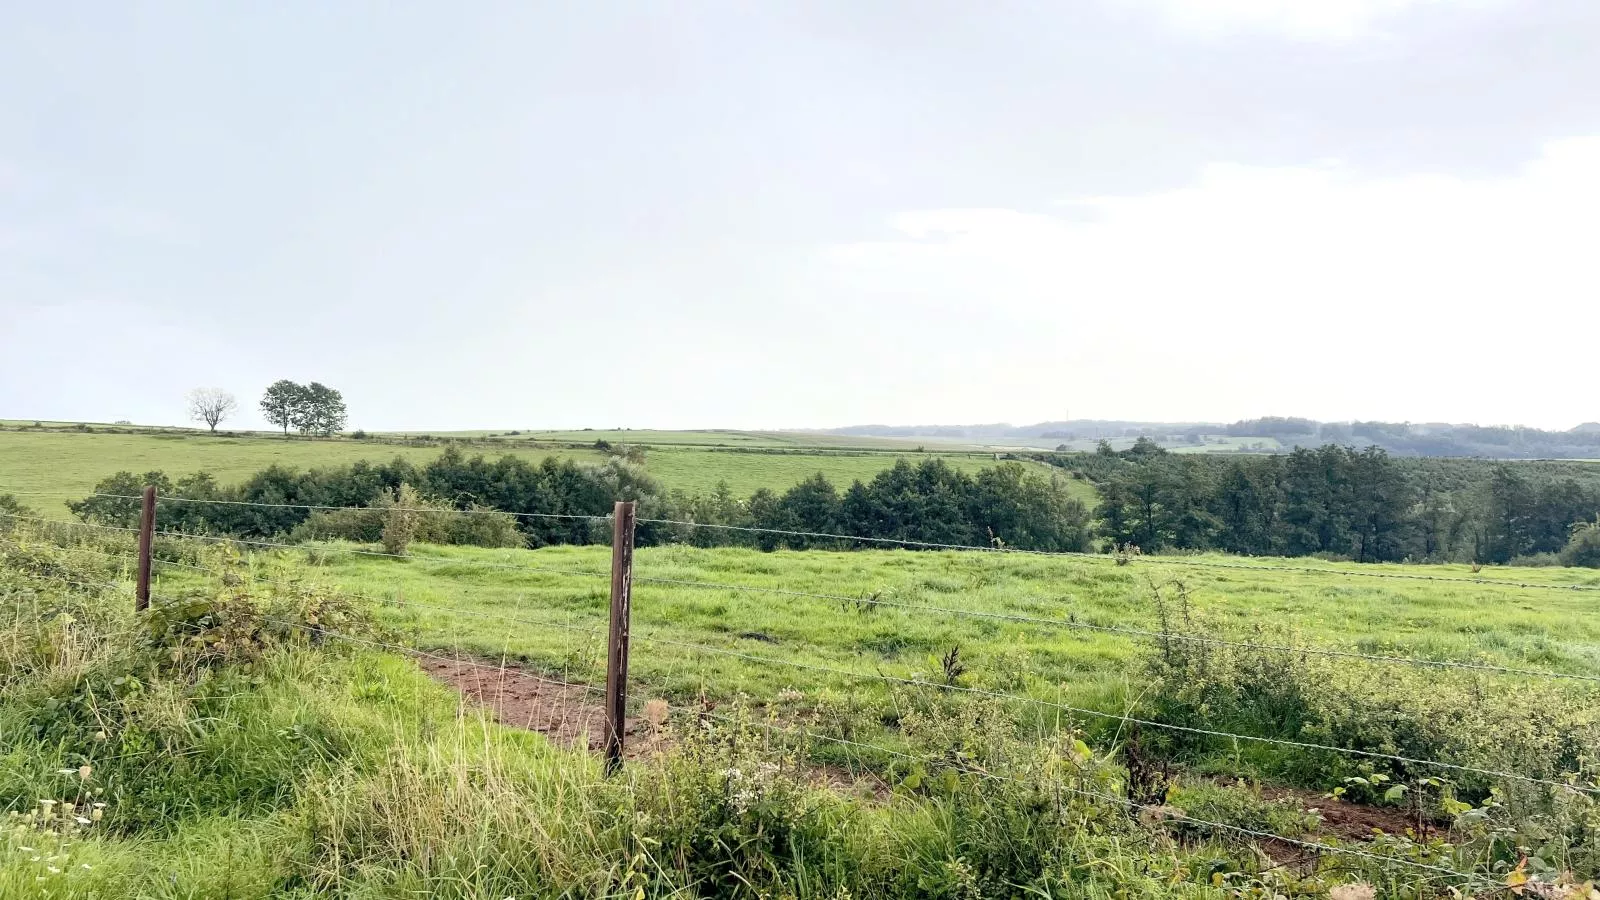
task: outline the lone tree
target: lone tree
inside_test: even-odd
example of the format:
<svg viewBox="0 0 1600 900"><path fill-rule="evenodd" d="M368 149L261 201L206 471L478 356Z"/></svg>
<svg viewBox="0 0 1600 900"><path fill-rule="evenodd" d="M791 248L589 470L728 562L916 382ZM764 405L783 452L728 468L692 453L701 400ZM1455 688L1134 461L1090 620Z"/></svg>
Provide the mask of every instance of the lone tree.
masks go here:
<svg viewBox="0 0 1600 900"><path fill-rule="evenodd" d="M347 412L341 393L318 382L302 385L286 380L280 380L269 387L259 405L268 421L282 428L286 437L291 426L303 434L328 436L344 429L347 419Z"/></svg>
<svg viewBox="0 0 1600 900"><path fill-rule="evenodd" d="M260 408L268 422L281 427L286 437L291 424L296 424L297 413L304 405L306 388L290 380L280 380L268 387L260 403Z"/></svg>
<svg viewBox="0 0 1600 900"><path fill-rule="evenodd" d="M236 398L230 393L220 388L197 388L187 394L189 416L193 420L206 423L211 432L215 432L219 423L230 417L237 408Z"/></svg>

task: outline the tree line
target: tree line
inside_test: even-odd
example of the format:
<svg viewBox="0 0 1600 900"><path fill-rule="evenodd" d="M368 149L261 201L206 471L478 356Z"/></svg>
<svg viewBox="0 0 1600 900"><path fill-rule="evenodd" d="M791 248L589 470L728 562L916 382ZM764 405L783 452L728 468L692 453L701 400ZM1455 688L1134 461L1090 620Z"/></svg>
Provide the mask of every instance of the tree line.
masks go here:
<svg viewBox="0 0 1600 900"><path fill-rule="evenodd" d="M521 542L528 546L603 543L610 539L609 523L580 517L606 517L617 500L636 500L641 518L693 523L689 525L640 522L635 540L641 545L681 542L704 546L749 546L764 549L846 548L862 543L818 536L843 534L897 541L1042 550L1085 550L1090 544L1090 516L1084 504L1068 495L1064 477L1030 473L1019 463L1006 463L968 476L939 459L897 463L866 482L856 481L842 492L820 473L781 493L763 489L746 498L736 497L724 482L706 496L665 490L638 465L618 457L596 466L551 458L535 463L518 456L468 457L452 446L423 466L401 458L383 464L366 462L304 471L274 465L235 485L223 485L204 472L174 479L163 472L119 473L98 483L94 494L69 506L83 520L132 528L138 521L140 488L153 483L162 497L222 501L226 503L168 502L159 511L162 529L245 538L366 538L375 526L371 518L316 507L381 507L409 486L429 503L457 510L538 514L510 517ZM505 546L504 528L462 529L459 542Z"/></svg>
<svg viewBox="0 0 1600 900"><path fill-rule="evenodd" d="M695 524L641 523L637 538L641 545L682 542L703 546L750 546L766 550L878 546L878 540L1068 552L1135 545L1143 551L1208 550L1259 556L1319 556L1364 562L1415 561L1600 565L1600 476L1584 481L1533 465L1394 458L1381 449L1326 445L1268 457L1170 454L1149 440L1125 450L1074 455L1061 475L1043 476L1010 461L968 475L939 458L897 462L872 478L841 489L820 473L782 492L764 489L741 498L724 483L705 495L666 490L635 461L620 455L599 466L549 458L467 456L454 446L422 466L404 459L301 471L274 465L233 486L201 473L173 479L162 473L120 473L97 486L96 493L135 498L144 484L155 484L162 496L233 503L168 503L160 511L164 529L252 538L370 540L382 524L370 516L309 507L381 507L409 485L431 508L478 511L476 527L438 525L435 540L493 546L603 543L610 537L607 523L580 517L604 517L617 499L638 501L642 518ZM90 496L72 507L84 519L132 527L138 519L138 500ZM1101 498L1092 513L1066 489L1073 476L1096 483ZM540 514L489 520L488 512ZM830 535L848 535L877 540L841 540Z"/></svg>
<svg viewBox="0 0 1600 900"><path fill-rule="evenodd" d="M1471 461L1401 460L1374 446L1361 449L1331 444L1261 458L1171 454L1152 442L1141 440L1126 452L1102 451L1075 463L1098 483L1101 499L1095 511L1097 533L1110 544L1133 544L1145 551L1214 550L1246 555L1329 556L1364 562L1401 561L1550 562L1576 539L1576 530L1600 515L1600 485L1570 477L1536 478L1509 464L1478 464L1470 469L1434 463Z"/></svg>

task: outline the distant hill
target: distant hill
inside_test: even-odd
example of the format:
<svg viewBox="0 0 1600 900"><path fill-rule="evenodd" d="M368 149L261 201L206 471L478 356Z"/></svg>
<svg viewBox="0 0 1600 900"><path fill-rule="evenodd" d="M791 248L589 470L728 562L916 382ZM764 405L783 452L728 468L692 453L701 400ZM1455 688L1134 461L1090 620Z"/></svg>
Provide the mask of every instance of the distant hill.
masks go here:
<svg viewBox="0 0 1600 900"><path fill-rule="evenodd" d="M1316 446L1329 443L1366 447L1374 445L1400 456L1517 459L1600 459L1600 422L1588 422L1567 431L1548 431L1530 428L1443 423L1332 422L1290 417L1265 417L1226 424L1201 422L1142 422L1111 420L1052 421L1022 426L1003 424L904 426L869 425L835 429L828 433L844 435L952 440L978 444L1012 444L1045 448L1086 449L1096 441L1128 442L1144 436L1166 446L1206 452L1269 452L1297 446Z"/></svg>

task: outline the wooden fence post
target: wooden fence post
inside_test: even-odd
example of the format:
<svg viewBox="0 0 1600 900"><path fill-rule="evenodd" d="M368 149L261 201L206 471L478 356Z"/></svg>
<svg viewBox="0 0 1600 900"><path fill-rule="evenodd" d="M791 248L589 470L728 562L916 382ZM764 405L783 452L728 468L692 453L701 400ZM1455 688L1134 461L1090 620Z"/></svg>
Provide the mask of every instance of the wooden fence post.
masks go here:
<svg viewBox="0 0 1600 900"><path fill-rule="evenodd" d="M635 505L633 501L619 501L614 506L613 527L609 637L605 702L606 706L605 762L607 775L620 771L623 759L631 610L631 592L635 522Z"/></svg>
<svg viewBox="0 0 1600 900"><path fill-rule="evenodd" d="M150 582L152 566L152 547L155 521L156 489L153 485L146 485L143 492L138 548L138 569L136 589L135 611L143 611L149 608L150 602Z"/></svg>

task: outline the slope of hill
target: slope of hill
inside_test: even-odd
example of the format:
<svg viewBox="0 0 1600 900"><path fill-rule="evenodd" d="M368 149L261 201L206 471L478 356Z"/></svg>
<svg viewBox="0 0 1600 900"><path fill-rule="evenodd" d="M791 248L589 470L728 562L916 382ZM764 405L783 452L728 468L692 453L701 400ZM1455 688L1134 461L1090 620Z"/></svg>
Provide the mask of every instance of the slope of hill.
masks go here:
<svg viewBox="0 0 1600 900"><path fill-rule="evenodd" d="M1140 422L1109 420L1080 420L1045 422L1023 426L987 424L964 426L851 426L830 432L850 436L957 442L980 446L1075 450L1091 450L1103 439L1119 450L1143 436L1169 449L1190 452L1273 452L1287 448L1328 444L1380 447L1395 455L1438 457L1476 457L1502 459L1600 459L1600 422L1589 422L1564 432L1521 427L1441 423L1331 422L1289 417L1266 417L1227 424L1195 422Z"/></svg>

